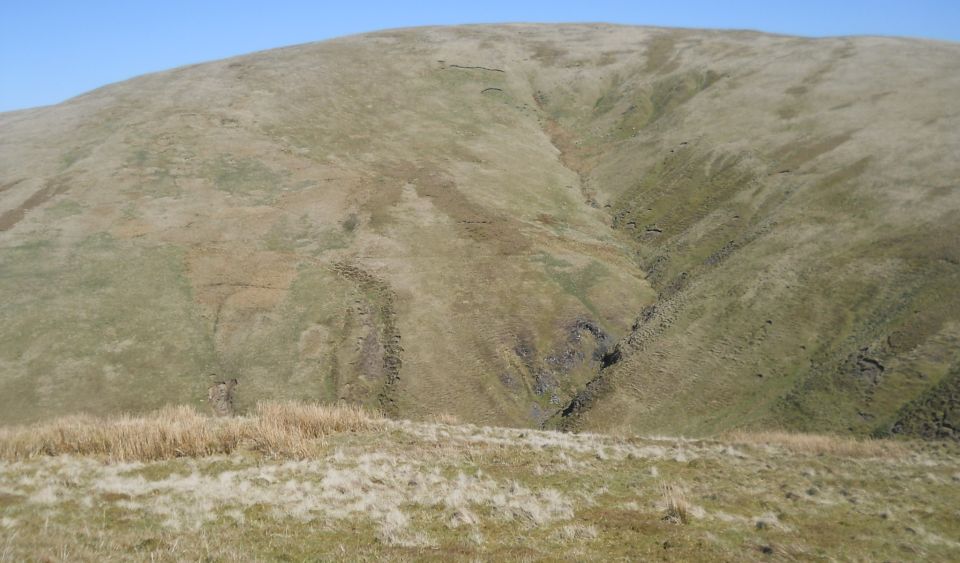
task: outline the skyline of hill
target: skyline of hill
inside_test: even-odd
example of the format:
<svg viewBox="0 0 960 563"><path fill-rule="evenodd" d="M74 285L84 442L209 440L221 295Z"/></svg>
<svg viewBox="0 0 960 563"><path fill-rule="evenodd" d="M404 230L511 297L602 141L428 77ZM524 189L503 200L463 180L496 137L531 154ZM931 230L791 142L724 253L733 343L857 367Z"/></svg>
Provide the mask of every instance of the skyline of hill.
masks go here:
<svg viewBox="0 0 960 563"><path fill-rule="evenodd" d="M76 412L146 411L167 404L201 404L215 379L238 378L237 408L246 413L260 400L348 401L419 421L444 413L474 424L711 436L738 427L956 438L960 415L960 160L960 45L943 42L871 37L810 39L745 32L582 25L521 24L392 30L273 50L151 74L94 90L59 105L0 114L0 414L0 423L28 422Z"/></svg>

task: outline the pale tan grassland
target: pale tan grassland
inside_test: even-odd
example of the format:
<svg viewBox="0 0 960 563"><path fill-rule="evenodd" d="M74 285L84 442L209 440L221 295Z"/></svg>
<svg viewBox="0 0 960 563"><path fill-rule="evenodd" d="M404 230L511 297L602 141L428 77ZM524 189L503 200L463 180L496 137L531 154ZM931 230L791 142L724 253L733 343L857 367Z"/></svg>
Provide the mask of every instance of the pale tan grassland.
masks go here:
<svg viewBox="0 0 960 563"><path fill-rule="evenodd" d="M791 452L819 455L833 455L849 458L872 457L896 458L906 456L910 449L901 443L890 440L864 439L847 436L779 431L735 431L727 434L726 439L732 443L780 447Z"/></svg>
<svg viewBox="0 0 960 563"><path fill-rule="evenodd" d="M178 406L138 417L64 419L1 431L0 438L0 561L44 560L48 561L429 560L847 560L953 560L959 556L957 449L946 444L874 441L861 443L832 437L776 433L736 435L719 440L604 435L391 420L353 407L271 403L248 416L215 419Z"/></svg>

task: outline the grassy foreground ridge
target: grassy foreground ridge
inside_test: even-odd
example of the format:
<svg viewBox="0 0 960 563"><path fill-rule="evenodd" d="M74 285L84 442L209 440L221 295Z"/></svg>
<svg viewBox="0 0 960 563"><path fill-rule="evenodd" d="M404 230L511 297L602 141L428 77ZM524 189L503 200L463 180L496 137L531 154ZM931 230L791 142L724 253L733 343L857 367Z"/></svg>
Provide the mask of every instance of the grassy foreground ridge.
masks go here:
<svg viewBox="0 0 960 563"><path fill-rule="evenodd" d="M960 557L956 452L945 444L860 440L838 436L738 432L718 440L577 434L452 424L451 416L438 423L390 420L354 408L287 403L264 404L248 417L210 418L180 406L137 417L63 419L1 431L0 446L0 560L95 561L385 559L389 560L580 559L834 560L838 559L949 560Z"/></svg>

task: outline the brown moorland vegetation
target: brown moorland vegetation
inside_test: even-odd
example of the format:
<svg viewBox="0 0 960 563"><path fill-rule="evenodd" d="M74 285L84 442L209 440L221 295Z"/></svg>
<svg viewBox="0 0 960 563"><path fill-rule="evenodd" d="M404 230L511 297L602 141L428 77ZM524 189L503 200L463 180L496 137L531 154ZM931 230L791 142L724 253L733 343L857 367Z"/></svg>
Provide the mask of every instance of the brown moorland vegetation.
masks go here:
<svg viewBox="0 0 960 563"><path fill-rule="evenodd" d="M382 417L357 406L306 404L290 402L261 402L252 415L237 417L213 417L202 415L190 406L170 406L153 413L102 418L90 416L69 416L27 426L13 427L0 427L0 459L18 460L41 456L73 455L94 456L114 461L151 461L182 457L202 457L217 454L231 454L239 448L248 448L269 456L284 457L304 457L323 444L323 437L336 432L372 430L382 427Z"/></svg>

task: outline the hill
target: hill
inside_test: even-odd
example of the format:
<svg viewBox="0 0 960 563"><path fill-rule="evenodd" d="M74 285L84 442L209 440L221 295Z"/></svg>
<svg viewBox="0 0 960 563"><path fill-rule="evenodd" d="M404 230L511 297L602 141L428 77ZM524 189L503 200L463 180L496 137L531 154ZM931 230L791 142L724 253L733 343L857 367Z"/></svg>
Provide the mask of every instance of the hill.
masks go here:
<svg viewBox="0 0 960 563"><path fill-rule="evenodd" d="M470 423L709 436L736 427L956 437L960 377L960 117L960 45L892 38L807 39L751 33L581 25L503 25L387 31L253 54L136 78L48 107L0 115L0 422L26 422L74 412L143 411L170 403L199 404L212 380L236 377L240 412L261 400L292 399L357 402L415 420L446 412Z"/></svg>

